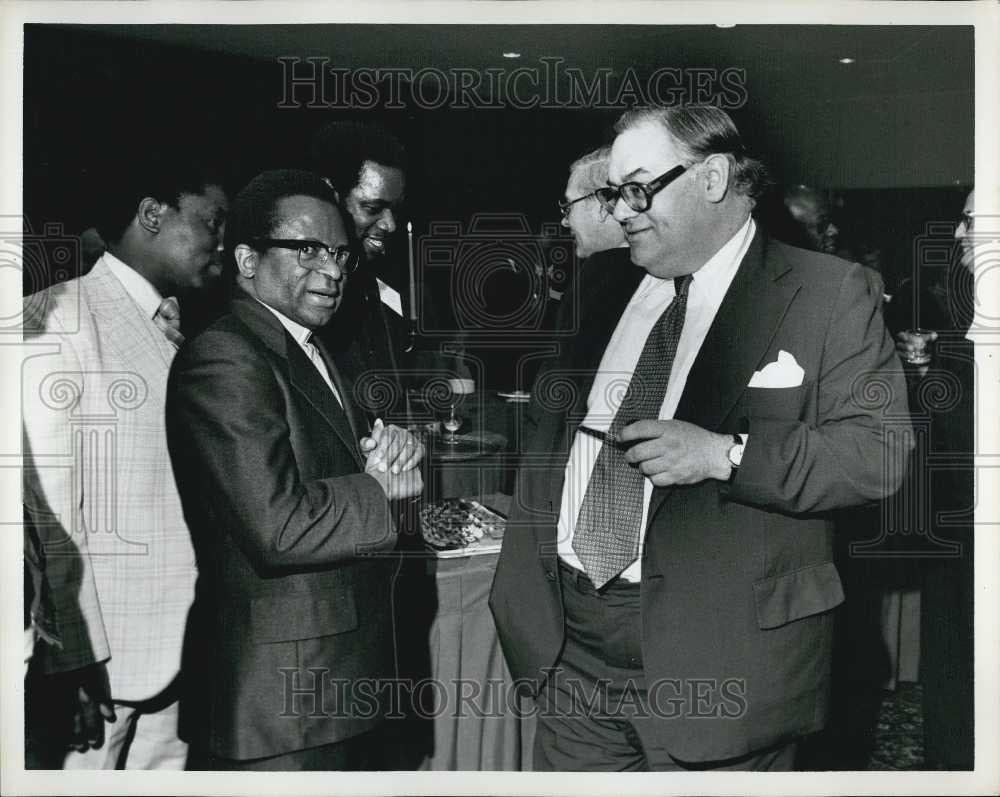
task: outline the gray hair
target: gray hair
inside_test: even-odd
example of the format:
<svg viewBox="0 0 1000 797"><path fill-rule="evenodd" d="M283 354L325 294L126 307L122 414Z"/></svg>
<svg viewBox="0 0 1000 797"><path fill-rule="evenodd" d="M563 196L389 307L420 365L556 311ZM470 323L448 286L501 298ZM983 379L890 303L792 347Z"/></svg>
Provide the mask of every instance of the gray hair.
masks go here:
<svg viewBox="0 0 1000 797"><path fill-rule="evenodd" d="M572 180L572 175L579 173L580 187L584 193L589 193L607 184L608 169L611 150L610 146L604 146L598 149L588 153L579 158L570 165L569 169Z"/></svg>

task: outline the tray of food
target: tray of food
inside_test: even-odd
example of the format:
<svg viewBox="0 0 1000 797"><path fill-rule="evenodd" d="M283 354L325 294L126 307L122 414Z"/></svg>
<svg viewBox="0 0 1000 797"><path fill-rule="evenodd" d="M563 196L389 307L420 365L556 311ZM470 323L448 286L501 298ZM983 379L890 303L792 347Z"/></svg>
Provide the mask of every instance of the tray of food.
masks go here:
<svg viewBox="0 0 1000 797"><path fill-rule="evenodd" d="M421 533L425 543L439 558L448 558L493 553L500 550L507 518L501 514L472 499L448 499L440 502L425 505L420 512Z"/></svg>

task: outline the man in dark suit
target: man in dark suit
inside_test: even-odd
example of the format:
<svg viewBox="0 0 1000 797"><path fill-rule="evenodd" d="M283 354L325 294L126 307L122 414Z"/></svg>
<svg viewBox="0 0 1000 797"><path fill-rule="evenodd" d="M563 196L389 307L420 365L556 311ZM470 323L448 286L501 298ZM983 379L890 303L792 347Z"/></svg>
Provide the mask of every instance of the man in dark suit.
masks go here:
<svg viewBox="0 0 1000 797"><path fill-rule="evenodd" d="M422 446L404 430L379 424L371 431L355 405L351 383L342 377L322 343L313 343L313 332L330 321L339 306L345 278L357 261L331 190L320 177L304 171L275 171L258 175L237 198L227 229L227 261L235 271L236 292L227 314L182 348L172 368L168 388L167 424L171 458L196 551L199 575L186 637L181 732L192 748L188 768L274 770L367 768L376 743L370 733L381 723L380 679L390 676L393 659L389 562L378 554L395 546L394 501L420 494Z"/></svg>
<svg viewBox="0 0 1000 797"><path fill-rule="evenodd" d="M953 236L957 242L952 263L944 275L944 283L918 290L913 280L906 280L900 287L888 317L890 328L897 332L897 351L908 362L920 346L920 338L902 327L919 327L930 331L929 362L907 366L913 418L925 431L926 447L914 457L912 477L902 492L913 504L922 499L931 508L929 549L920 562L921 577L920 678L922 690L925 769L970 770L974 768L975 729L974 670L974 509L976 504L975 439L975 406L978 399L973 341L967 337L975 312L977 247L993 238L976 228L975 191L969 192Z"/></svg>
<svg viewBox="0 0 1000 797"><path fill-rule="evenodd" d="M311 148L312 168L331 182L348 217L364 260L346 289L341 311L322 334L342 364L346 374L357 383L364 409L377 414L401 417L406 412L400 371L407 367L404 354L409 344L410 320L409 276L405 259L392 252L400 208L404 200L406 156L401 143L383 127L370 122L344 121L327 125L314 137Z"/></svg>
<svg viewBox="0 0 1000 797"><path fill-rule="evenodd" d="M635 268L606 253L587 265L578 287L584 322L552 368L538 376L529 411L529 439L490 601L513 676L534 685L539 710L534 762L537 770L790 769L797 737L821 727L827 711L833 610L844 598L832 557L831 510L880 498L896 489L910 445L905 388L893 345L861 267L770 241L749 216L764 181L763 166L749 156L730 117L715 108L653 109L630 111L618 121L607 186L597 194L624 229Z"/></svg>

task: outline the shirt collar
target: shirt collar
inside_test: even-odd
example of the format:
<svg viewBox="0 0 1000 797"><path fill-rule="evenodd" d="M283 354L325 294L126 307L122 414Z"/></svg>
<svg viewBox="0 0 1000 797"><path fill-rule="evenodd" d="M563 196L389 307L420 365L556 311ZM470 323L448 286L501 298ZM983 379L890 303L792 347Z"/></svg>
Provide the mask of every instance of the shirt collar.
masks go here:
<svg viewBox="0 0 1000 797"><path fill-rule="evenodd" d="M732 278L751 242L756 230L756 225L751 215L735 234L698 270L693 273L693 282L702 290L712 291L720 287L723 293L727 290Z"/></svg>
<svg viewBox="0 0 1000 797"><path fill-rule="evenodd" d="M163 298L154 286L137 271L107 251L102 256L103 261L122 285L128 294L148 318L154 318Z"/></svg>
<svg viewBox="0 0 1000 797"><path fill-rule="evenodd" d="M252 297L259 303L270 311L301 347L305 347L310 341L313 331L294 321L256 297Z"/></svg>
<svg viewBox="0 0 1000 797"><path fill-rule="evenodd" d="M751 215L741 227L704 265L691 275L693 279L690 289L695 291L711 303L719 304L728 289L737 270L756 232L756 225ZM673 279L662 279L647 273L636 290L635 299L640 300L645 296L669 290L670 294L660 294L673 296L674 283Z"/></svg>

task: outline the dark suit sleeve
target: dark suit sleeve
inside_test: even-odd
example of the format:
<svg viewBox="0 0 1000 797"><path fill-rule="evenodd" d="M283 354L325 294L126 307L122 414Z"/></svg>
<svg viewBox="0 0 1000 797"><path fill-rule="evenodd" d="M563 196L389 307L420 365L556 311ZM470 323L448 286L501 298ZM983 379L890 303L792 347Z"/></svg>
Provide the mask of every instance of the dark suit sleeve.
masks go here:
<svg viewBox="0 0 1000 797"><path fill-rule="evenodd" d="M854 266L845 276L826 326L817 332L826 336L815 391L815 422L758 418L749 420L749 443L740 467L728 490L729 499L791 513L821 512L881 499L895 492L901 484L906 461L913 444L903 372L881 314L879 296L875 296L861 266Z"/></svg>
<svg viewBox="0 0 1000 797"><path fill-rule="evenodd" d="M282 385L266 356L239 336L210 330L192 341L176 358L168 386L167 427L171 457L189 526L195 530L219 524L219 533L229 532L255 566L263 568L291 568L333 564L354 558L360 551L371 552L394 547L395 532L386 495L372 476L357 472L348 452L344 451L345 475L304 480L291 443L287 402L296 398L286 384Z"/></svg>

